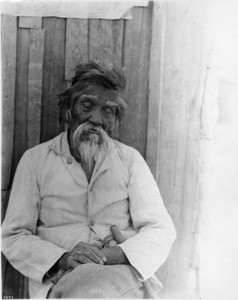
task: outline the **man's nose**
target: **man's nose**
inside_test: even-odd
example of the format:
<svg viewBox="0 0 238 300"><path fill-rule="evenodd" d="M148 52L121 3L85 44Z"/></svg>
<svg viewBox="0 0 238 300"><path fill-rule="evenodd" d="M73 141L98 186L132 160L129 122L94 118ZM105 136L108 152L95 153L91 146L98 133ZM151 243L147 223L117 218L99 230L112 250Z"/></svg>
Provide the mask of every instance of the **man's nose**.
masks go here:
<svg viewBox="0 0 238 300"><path fill-rule="evenodd" d="M89 118L89 121L95 126L100 126L102 125L102 121L101 114L100 110L96 110L92 112Z"/></svg>

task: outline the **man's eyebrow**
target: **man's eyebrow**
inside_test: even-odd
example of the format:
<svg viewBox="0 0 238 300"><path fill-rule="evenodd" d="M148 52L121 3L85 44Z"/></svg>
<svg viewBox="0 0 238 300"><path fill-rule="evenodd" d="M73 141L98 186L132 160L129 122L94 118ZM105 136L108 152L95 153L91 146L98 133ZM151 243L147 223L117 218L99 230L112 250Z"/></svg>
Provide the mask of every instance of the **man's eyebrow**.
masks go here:
<svg viewBox="0 0 238 300"><path fill-rule="evenodd" d="M118 106L118 103L111 101L107 101L105 104L105 105L110 106Z"/></svg>
<svg viewBox="0 0 238 300"><path fill-rule="evenodd" d="M81 95L80 96L81 101L82 100L86 99L95 100L97 99L97 96L90 94L83 94Z"/></svg>

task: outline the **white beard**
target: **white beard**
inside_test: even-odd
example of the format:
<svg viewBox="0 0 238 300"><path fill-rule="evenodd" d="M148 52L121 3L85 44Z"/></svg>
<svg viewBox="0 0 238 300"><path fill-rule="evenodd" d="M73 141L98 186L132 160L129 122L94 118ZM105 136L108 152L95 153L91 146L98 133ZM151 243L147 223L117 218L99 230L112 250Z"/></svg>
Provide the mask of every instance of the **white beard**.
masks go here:
<svg viewBox="0 0 238 300"><path fill-rule="evenodd" d="M107 148L107 144L108 136L106 132L100 127L96 127L87 123L82 123L84 124L79 125L77 129L75 131L73 135L73 141L75 150L77 151L81 158L82 163L85 170L89 172L92 172L95 163L102 148ZM98 131L98 133L93 133L89 131L92 129L94 129Z"/></svg>

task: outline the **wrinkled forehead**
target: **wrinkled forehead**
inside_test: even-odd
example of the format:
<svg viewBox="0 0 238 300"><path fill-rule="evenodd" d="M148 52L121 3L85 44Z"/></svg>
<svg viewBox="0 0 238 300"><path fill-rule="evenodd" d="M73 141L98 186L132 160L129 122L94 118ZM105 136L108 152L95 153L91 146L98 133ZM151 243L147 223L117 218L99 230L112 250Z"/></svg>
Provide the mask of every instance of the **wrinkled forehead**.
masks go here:
<svg viewBox="0 0 238 300"><path fill-rule="evenodd" d="M79 100L82 100L86 98L97 102L104 103L108 102L117 104L119 102L120 96L119 92L114 90L105 89L104 87L94 84L92 84L82 90L79 97Z"/></svg>

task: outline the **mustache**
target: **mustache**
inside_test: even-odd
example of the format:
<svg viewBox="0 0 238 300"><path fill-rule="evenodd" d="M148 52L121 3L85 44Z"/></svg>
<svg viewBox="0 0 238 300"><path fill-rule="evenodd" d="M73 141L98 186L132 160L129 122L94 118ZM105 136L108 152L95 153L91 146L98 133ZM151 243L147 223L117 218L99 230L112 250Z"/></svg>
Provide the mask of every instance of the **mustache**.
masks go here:
<svg viewBox="0 0 238 300"><path fill-rule="evenodd" d="M73 138L74 142L78 143L85 142L93 142L99 145L100 145L105 141L107 134L103 129L101 126L96 126L90 123L86 122L78 126L73 135Z"/></svg>
<svg viewBox="0 0 238 300"><path fill-rule="evenodd" d="M102 134L100 130L98 128L90 127L91 128L84 129L81 133L79 137L79 141L81 142L85 141L89 141L93 136L97 135L98 137L98 141L101 145L102 141Z"/></svg>

